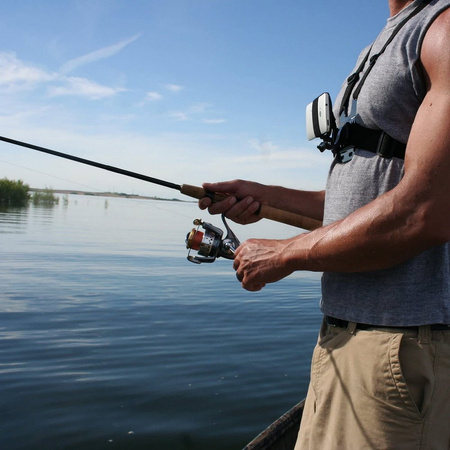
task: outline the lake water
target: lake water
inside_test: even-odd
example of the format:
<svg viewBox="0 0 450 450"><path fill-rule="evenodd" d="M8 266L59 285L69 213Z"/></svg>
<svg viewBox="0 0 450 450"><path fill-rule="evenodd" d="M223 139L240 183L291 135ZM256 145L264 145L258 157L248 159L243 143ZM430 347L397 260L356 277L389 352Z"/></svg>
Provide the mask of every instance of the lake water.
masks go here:
<svg viewBox="0 0 450 450"><path fill-rule="evenodd" d="M210 216L191 203L70 195L51 208L31 207L0 212L0 388L0 448L9 450L30 449L71 449L238 450L268 425L305 396L309 375L309 365L320 322L320 277L316 274L296 274L257 293L245 292L236 280L231 261L219 259L212 264L195 265L187 261L184 240L194 218L200 217L224 230L219 216ZM241 241L251 237L283 238L294 235L298 230L268 220L245 227L229 224Z"/></svg>

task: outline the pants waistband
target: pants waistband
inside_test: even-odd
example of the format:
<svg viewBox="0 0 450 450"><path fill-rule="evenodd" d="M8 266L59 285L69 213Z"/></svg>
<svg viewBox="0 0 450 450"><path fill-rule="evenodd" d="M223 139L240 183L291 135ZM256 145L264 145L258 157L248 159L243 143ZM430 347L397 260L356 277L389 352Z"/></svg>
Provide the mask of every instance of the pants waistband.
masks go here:
<svg viewBox="0 0 450 450"><path fill-rule="evenodd" d="M417 326L397 326L377 325L365 324L361 323L357 323L355 328L360 330L375 329L381 329L392 328L399 329L407 331L417 331L418 333L419 327ZM328 316L325 316L325 322L329 325L338 327L343 328L347 328L349 321L343 320ZM450 331L450 325L442 324L430 324L430 331Z"/></svg>

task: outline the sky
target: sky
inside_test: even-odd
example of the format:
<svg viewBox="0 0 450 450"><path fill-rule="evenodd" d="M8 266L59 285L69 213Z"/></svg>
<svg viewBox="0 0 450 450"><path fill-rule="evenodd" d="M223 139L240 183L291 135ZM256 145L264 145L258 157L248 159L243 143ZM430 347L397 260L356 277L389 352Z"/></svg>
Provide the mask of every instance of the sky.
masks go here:
<svg viewBox="0 0 450 450"><path fill-rule="evenodd" d="M240 178L304 189L324 189L331 154L317 151L318 141L307 141L305 129L305 107L325 90L334 97L353 68L359 52L375 38L389 16L387 1L377 0L306 1L297 0L1 0L0 8L0 135L132 171L178 184L191 184ZM121 193L187 199L177 191L12 145L0 141L0 178L20 179L32 187Z"/></svg>

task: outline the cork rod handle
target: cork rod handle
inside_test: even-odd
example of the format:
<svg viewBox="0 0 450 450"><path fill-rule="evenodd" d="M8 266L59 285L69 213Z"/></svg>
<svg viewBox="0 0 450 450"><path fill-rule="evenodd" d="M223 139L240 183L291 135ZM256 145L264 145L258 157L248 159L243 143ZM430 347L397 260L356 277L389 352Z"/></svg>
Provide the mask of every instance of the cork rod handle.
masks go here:
<svg viewBox="0 0 450 450"><path fill-rule="evenodd" d="M322 226L322 222L312 218L297 214L285 211L265 205L261 205L260 209L256 214L260 217L286 224L311 231ZM206 192L204 188L183 184L180 190L183 194L193 198L200 199L206 197ZM214 203L223 200L228 196L221 194L214 194L213 199Z"/></svg>

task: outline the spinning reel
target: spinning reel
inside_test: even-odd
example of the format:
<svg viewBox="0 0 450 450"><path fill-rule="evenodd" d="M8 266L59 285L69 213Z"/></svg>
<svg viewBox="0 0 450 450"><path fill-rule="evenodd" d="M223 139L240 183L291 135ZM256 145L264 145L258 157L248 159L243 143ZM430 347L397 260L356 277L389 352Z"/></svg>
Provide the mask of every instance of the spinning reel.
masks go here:
<svg viewBox="0 0 450 450"><path fill-rule="evenodd" d="M227 231L226 237L222 240L223 231L209 223L204 222L200 219L195 219L193 223L198 227L193 229L186 235L186 248L189 249L187 259L192 262L198 264L203 262L208 263L214 262L217 257L223 257L229 259L234 259L234 254L240 243L229 227L223 214L222 219ZM189 255L191 250L195 250L199 253L194 256ZM200 231L200 226L206 231Z"/></svg>

